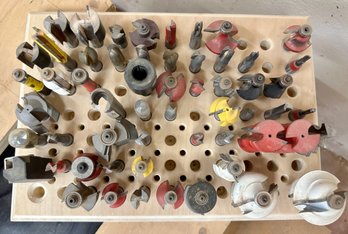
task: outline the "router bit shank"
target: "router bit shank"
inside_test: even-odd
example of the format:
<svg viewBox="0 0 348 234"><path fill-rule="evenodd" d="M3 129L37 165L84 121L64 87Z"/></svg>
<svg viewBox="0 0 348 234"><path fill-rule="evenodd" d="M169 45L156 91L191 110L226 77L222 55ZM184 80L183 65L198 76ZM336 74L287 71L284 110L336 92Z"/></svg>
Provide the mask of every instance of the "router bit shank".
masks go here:
<svg viewBox="0 0 348 234"><path fill-rule="evenodd" d="M203 23L201 20L200 22L196 22L195 25L193 32L191 34L189 45L189 46L192 50L196 50L200 48L201 44L202 34Z"/></svg>
<svg viewBox="0 0 348 234"><path fill-rule="evenodd" d="M100 85L95 82L91 79L90 78L88 73L85 69L81 68L77 68L75 69L74 69L71 75L72 81L77 85L81 85L90 93L91 93L98 88L100 88Z"/></svg>
<svg viewBox="0 0 348 234"><path fill-rule="evenodd" d="M42 94L46 96L50 94L51 92L51 90L46 87L45 87L44 83L40 81L28 74L22 69L15 69L12 73L12 78L16 81L25 85L31 88L36 92Z"/></svg>
<svg viewBox="0 0 348 234"><path fill-rule="evenodd" d="M46 87L47 87L53 91L61 95L65 95L70 96L76 93L76 87L68 82L60 76L57 75L55 71L51 68L48 67L41 70L41 76Z"/></svg>

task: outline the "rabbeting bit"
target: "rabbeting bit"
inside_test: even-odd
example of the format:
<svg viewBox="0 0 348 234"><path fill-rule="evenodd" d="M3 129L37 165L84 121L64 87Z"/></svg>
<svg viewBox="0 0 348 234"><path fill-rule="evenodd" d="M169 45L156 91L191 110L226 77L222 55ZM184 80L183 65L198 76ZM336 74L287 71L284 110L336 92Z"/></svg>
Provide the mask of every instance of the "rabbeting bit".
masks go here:
<svg viewBox="0 0 348 234"><path fill-rule="evenodd" d="M169 71L162 73L158 78L155 85L156 92L159 98L160 97L165 93L168 97L169 97L171 102L175 102L182 98L185 93L186 89L186 81L184 76L181 72L178 76L174 77L170 71Z"/></svg>
<svg viewBox="0 0 348 234"><path fill-rule="evenodd" d="M46 67L53 67L53 63L52 62L49 54L44 50L39 47L38 44L34 43L32 47L28 42L24 42L18 46L16 50L16 55L17 59L31 68L35 67L33 66L35 65L41 68L42 69Z"/></svg>
<svg viewBox="0 0 348 234"><path fill-rule="evenodd" d="M144 19L139 19L133 22L132 23L136 30L130 33L130 35L131 41L134 46L142 45L141 44L145 46L148 50L155 49L157 45L157 42L153 39L160 39L160 33L159 29L157 25L154 21L148 19L142 18Z"/></svg>
<svg viewBox="0 0 348 234"><path fill-rule="evenodd" d="M253 75L249 74L245 75L237 80L243 83L237 91L238 95L242 98L246 100L254 100L258 98L262 93L264 83L265 79L264 75L260 73L258 73Z"/></svg>

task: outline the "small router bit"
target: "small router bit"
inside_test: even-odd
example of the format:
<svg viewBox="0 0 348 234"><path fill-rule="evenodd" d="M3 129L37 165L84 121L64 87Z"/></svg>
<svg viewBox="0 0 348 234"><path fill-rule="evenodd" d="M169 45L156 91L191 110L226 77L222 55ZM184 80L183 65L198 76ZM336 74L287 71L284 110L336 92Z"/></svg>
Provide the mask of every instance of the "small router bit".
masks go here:
<svg viewBox="0 0 348 234"><path fill-rule="evenodd" d="M96 187L92 186L87 186L80 182L76 184L72 183L65 187L62 198L62 200L68 208L73 209L80 207L84 208L87 211L91 211L97 202L99 197L99 192L98 192Z"/></svg>
<svg viewBox="0 0 348 234"><path fill-rule="evenodd" d="M117 208L124 204L125 200L126 202L126 198L127 192L117 183L110 183L103 189L102 193L102 197L101 199L105 201L105 203L109 205L110 208Z"/></svg>
<svg viewBox="0 0 348 234"><path fill-rule="evenodd" d="M33 66L35 65L41 68L41 69L47 67L53 67L53 63L52 62L50 56L45 50L40 48L35 42L32 47L28 42L24 42L18 46L16 50L16 55L17 59L31 68L35 67Z"/></svg>
<svg viewBox="0 0 348 234"><path fill-rule="evenodd" d="M151 192L150 188L147 186L144 185L139 188L140 189L135 190L131 196L130 201L133 208L136 209L139 207L141 201L146 203L148 202L150 198Z"/></svg>
<svg viewBox="0 0 348 234"><path fill-rule="evenodd" d="M306 61L308 61L311 57L307 55L305 55L305 56L299 59L290 61L287 65L286 64L285 70L288 74L292 74L298 71Z"/></svg>
<svg viewBox="0 0 348 234"><path fill-rule="evenodd" d="M94 179L99 176L103 169L102 165L98 162L98 156L93 154L87 153L83 153L74 158L74 159L71 166L71 171L74 176L80 181L90 181Z"/></svg>
<svg viewBox="0 0 348 234"><path fill-rule="evenodd" d="M15 69L12 73L12 78L17 81L31 88L36 92L42 94L46 96L50 94L51 92L51 90L44 86L44 83L40 81L28 74L22 69Z"/></svg>
<svg viewBox="0 0 348 234"><path fill-rule="evenodd" d="M150 107L148 103L144 100L138 100L135 102L134 109L134 110L138 117L143 121L147 121L151 119L152 115Z"/></svg>
<svg viewBox="0 0 348 234"><path fill-rule="evenodd" d="M263 74L259 73L253 75L249 74L245 75L238 79L238 81L242 82L241 86L240 87L237 91L238 95L242 98L246 100L254 100L258 98L262 93L265 77Z"/></svg>
<svg viewBox="0 0 348 234"><path fill-rule="evenodd" d="M152 138L150 134L146 131L142 131L138 136L138 137L139 138L135 139L135 143L139 144L137 145L147 146L152 143Z"/></svg>
<svg viewBox="0 0 348 234"><path fill-rule="evenodd" d="M113 171L112 172L116 173L120 173L124 171L125 167L125 162L123 160L117 159L113 161L110 166L109 169Z"/></svg>
<svg viewBox="0 0 348 234"><path fill-rule="evenodd" d="M85 69L81 68L77 68L75 69L74 69L71 75L72 81L77 85L81 85L90 93L92 93L95 89L100 88L100 85L95 82L91 79L90 78L88 73Z"/></svg>
<svg viewBox="0 0 348 234"><path fill-rule="evenodd" d="M41 70L41 76L46 87L47 87L53 91L61 95L65 95L70 96L76 93L76 87L68 82L60 76L57 75L55 71L51 68L48 67Z"/></svg>
<svg viewBox="0 0 348 234"><path fill-rule="evenodd" d="M214 90L214 94L218 97L231 97L235 94L235 90L232 88L233 84L232 79L228 77L221 77L220 75L216 75L212 78Z"/></svg>
<svg viewBox="0 0 348 234"><path fill-rule="evenodd" d="M253 109L249 108L244 108L240 111L239 118L243 121L247 121L251 120L254 116L255 112Z"/></svg>
<svg viewBox="0 0 348 234"><path fill-rule="evenodd" d="M132 163L131 168L132 171L135 176L142 175L144 178L148 176L153 172L154 168L154 164L151 158L145 159L141 156L139 156L135 158Z"/></svg>
<svg viewBox="0 0 348 234"><path fill-rule="evenodd" d="M311 108L306 110L295 109L297 110L292 110L288 113L288 117L290 121L293 121L304 118L306 115L316 112L316 109L315 108Z"/></svg>
<svg viewBox="0 0 348 234"><path fill-rule="evenodd" d="M119 47L113 44L112 44L108 46L108 50L110 59L115 68L118 72L124 72L128 62L127 61L124 56Z"/></svg>
<svg viewBox="0 0 348 234"><path fill-rule="evenodd" d="M245 165L243 160L239 157L235 155L220 154L220 158L213 164L213 170L217 176L221 177L221 178L230 182L238 182L238 178L244 174L245 170Z"/></svg>
<svg viewBox="0 0 348 234"><path fill-rule="evenodd" d="M264 87L263 93L265 97L274 98L280 98L288 87L293 84L293 79L291 75L287 74L277 78L270 78L271 82L270 84L265 84Z"/></svg>
<svg viewBox="0 0 348 234"><path fill-rule="evenodd" d="M247 73L251 68L254 64L256 60L259 56L259 52L253 52L248 56L246 57L239 63L238 68L239 72L243 73Z"/></svg>
<svg viewBox="0 0 348 234"><path fill-rule="evenodd" d="M206 57L205 55L199 53L201 52L197 51L193 53L191 57L191 61L189 67L189 71L190 69L191 73L198 73L201 69L202 64Z"/></svg>
<svg viewBox="0 0 348 234"><path fill-rule="evenodd" d="M172 102L168 104L165 111L164 116L167 121L174 121L176 119L177 115L177 107L175 103L173 102Z"/></svg>
<svg viewBox="0 0 348 234"><path fill-rule="evenodd" d="M139 45L135 47L137 55L140 58L142 58L150 61L150 55L148 50L145 45L139 44L141 45Z"/></svg>
<svg viewBox="0 0 348 234"><path fill-rule="evenodd" d="M288 104L284 104L279 106L265 111L264 114L264 119L267 120L275 120L281 117L281 115L292 110L293 109L292 105Z"/></svg>
<svg viewBox="0 0 348 234"><path fill-rule="evenodd" d="M204 136L204 134L202 133L195 133L191 135L190 139L190 143L194 146L198 146L202 144L203 144Z"/></svg>
<svg viewBox="0 0 348 234"><path fill-rule="evenodd" d="M47 36L44 32L39 29L35 27L34 28L34 29L37 33L33 35L33 40L44 50L53 58L58 62L62 64L66 69L66 70L70 72L77 67L77 62L74 60L66 53L56 45L54 41Z"/></svg>
<svg viewBox="0 0 348 234"><path fill-rule="evenodd" d="M224 145L232 143L232 142L234 135L231 131L223 131L225 132L221 132L216 135L215 139L215 143L219 146L224 146Z"/></svg>
<svg viewBox="0 0 348 234"><path fill-rule="evenodd" d="M216 73L221 73L223 72L234 54L234 50L233 50L228 47L226 47L221 51L216 60L213 68Z"/></svg>
<svg viewBox="0 0 348 234"><path fill-rule="evenodd" d="M86 47L84 51L79 51L79 58L80 62L90 67L93 72L98 72L103 68L103 64L102 63L98 58L98 56L97 51L90 47Z"/></svg>
<svg viewBox="0 0 348 234"><path fill-rule="evenodd" d="M59 161L58 161L55 163L51 162L46 165L45 171L50 171L54 173L55 174L67 173L70 172L71 168L71 161L69 160L64 159Z"/></svg>
<svg viewBox="0 0 348 234"><path fill-rule="evenodd" d="M163 55L164 63L164 67L165 71L175 72L177 67L176 65L179 55L178 53L173 51L167 50L166 50Z"/></svg>
<svg viewBox="0 0 348 234"><path fill-rule="evenodd" d="M131 32L130 33L130 37L131 41L134 46L137 46L141 44L143 45L149 50L155 49L157 45L157 43L155 39L160 39L160 31L157 24L152 20L144 18L132 22L132 24L136 29L135 31Z"/></svg>
<svg viewBox="0 0 348 234"><path fill-rule="evenodd" d="M79 44L79 42L76 36L72 31L70 27L70 23L68 19L66 17L61 11L57 11L57 14L58 18L54 19L53 20L51 16L48 16L45 18L43 23L46 30L56 39L63 45L65 43L71 48L76 48Z"/></svg>
<svg viewBox="0 0 348 234"><path fill-rule="evenodd" d="M111 37L114 43L121 48L124 49L128 46L128 42L126 36L126 35L122 26L118 25L119 24L115 24L111 26L110 25L109 29L111 33Z"/></svg>
<svg viewBox="0 0 348 234"><path fill-rule="evenodd" d="M190 48L194 50L196 50L200 48L201 44L202 34L203 23L201 20L200 22L196 22L195 25L193 32L191 34L189 45Z"/></svg>
<svg viewBox="0 0 348 234"><path fill-rule="evenodd" d="M189 82L191 82L191 85L189 91L190 95L194 97L197 97L206 89L202 86L204 86L204 81L202 79L198 78L195 78Z"/></svg>
<svg viewBox="0 0 348 234"><path fill-rule="evenodd" d="M172 19L170 23L170 24L166 26L165 45L166 48L169 49L174 49L176 46L176 24Z"/></svg>

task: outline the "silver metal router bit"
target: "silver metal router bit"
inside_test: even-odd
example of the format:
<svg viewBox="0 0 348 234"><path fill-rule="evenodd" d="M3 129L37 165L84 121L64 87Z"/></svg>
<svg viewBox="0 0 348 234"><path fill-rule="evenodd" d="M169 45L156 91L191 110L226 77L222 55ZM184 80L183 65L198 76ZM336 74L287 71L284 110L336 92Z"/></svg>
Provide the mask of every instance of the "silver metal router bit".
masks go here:
<svg viewBox="0 0 348 234"><path fill-rule="evenodd" d="M80 62L90 67L93 72L99 72L103 67L103 66L102 62L98 59L98 55L96 50L90 47L86 47L84 51L79 51L79 58Z"/></svg>
<svg viewBox="0 0 348 234"><path fill-rule="evenodd" d="M219 75L215 75L212 80L213 81L214 93L216 96L221 97L232 97L235 93L235 89L232 88L233 84L232 79L228 77L222 77Z"/></svg>
<svg viewBox="0 0 348 234"><path fill-rule="evenodd" d="M200 22L196 22L195 25L193 32L191 34L189 45L190 48L194 50L196 50L200 48L201 44L202 34L203 23L201 20Z"/></svg>
<svg viewBox="0 0 348 234"><path fill-rule="evenodd" d="M90 78L88 73L85 69L81 68L78 68L74 69L71 75L71 78L75 85L81 85L90 93L92 93L95 89L100 88L100 85L95 82Z"/></svg>
<svg viewBox="0 0 348 234"><path fill-rule="evenodd" d="M221 73L223 72L234 54L234 50L233 50L228 47L226 48L224 48L218 56L215 62L214 67L214 71L217 73Z"/></svg>
<svg viewBox="0 0 348 234"><path fill-rule="evenodd" d="M138 137L135 141L138 145L147 146L152 143L152 138L150 134L146 131L143 130L139 135Z"/></svg>
<svg viewBox="0 0 348 234"><path fill-rule="evenodd" d="M146 121L150 120L152 116L151 110L149 104L144 100L137 100L135 103L134 108L135 112L141 120Z"/></svg>
<svg viewBox="0 0 348 234"><path fill-rule="evenodd" d="M251 68L254 64L255 60L258 58L259 54L259 52L253 52L248 56L246 57L239 63L238 68L239 72L243 73L247 73Z"/></svg>
<svg viewBox="0 0 348 234"><path fill-rule="evenodd" d="M286 104L281 105L272 109L266 110L264 113L264 117L266 120L269 119L275 120L279 118L280 118L281 115L292 110L293 109L292 105L286 103Z"/></svg>
<svg viewBox="0 0 348 234"><path fill-rule="evenodd" d="M128 62L127 61L121 51L119 47L113 44L108 46L109 55L110 59L116 70L120 72L124 72Z"/></svg>
<svg viewBox="0 0 348 234"><path fill-rule="evenodd" d="M191 61L189 67L189 71L190 69L191 73L198 73L201 69L202 64L206 57L198 51L197 51L193 53L191 57Z"/></svg>
<svg viewBox="0 0 348 234"><path fill-rule="evenodd" d="M164 115L164 116L167 121L174 121L176 119L177 113L177 105L176 107L175 103L169 103L166 108Z"/></svg>
<svg viewBox="0 0 348 234"><path fill-rule="evenodd" d="M149 187L142 185L139 189L135 190L131 196L130 201L133 208L136 209L139 207L141 201L146 203L149 201L151 193L151 191Z"/></svg>
<svg viewBox="0 0 348 234"><path fill-rule="evenodd" d="M178 53L170 50L166 50L163 55L164 63L164 67L165 71L168 71L175 72L177 67L176 66L179 55Z"/></svg>
<svg viewBox="0 0 348 234"><path fill-rule="evenodd" d="M139 45L135 47L136 51L138 57L141 58L146 59L150 61L150 55L148 50L146 46L142 44Z"/></svg>
<svg viewBox="0 0 348 234"><path fill-rule="evenodd" d="M47 67L41 70L41 76L46 87L57 93L61 95L65 95L70 96L76 93L76 87L70 83L60 76L58 76L54 70L51 68Z"/></svg>
<svg viewBox="0 0 348 234"><path fill-rule="evenodd" d="M42 69L46 67L53 67L53 63L52 62L50 56L46 51L42 49L35 43L34 43L32 47L28 42L24 42L18 46L16 50L16 55L17 59L31 68L35 67L33 66L35 65L41 68Z"/></svg>
<svg viewBox="0 0 348 234"><path fill-rule="evenodd" d="M114 43L118 46L123 49L127 47L128 43L126 36L126 35L122 26L118 25L119 24L115 24L111 26L110 25L109 29L111 33L111 37Z"/></svg>
<svg viewBox="0 0 348 234"><path fill-rule="evenodd" d="M97 202L99 197L99 193L96 188L97 187L92 186L88 186L84 185L81 181L75 185L74 183L69 184L64 190L62 200L68 208L73 209L77 208L81 206L83 208L87 211L90 211L94 207Z"/></svg>
<svg viewBox="0 0 348 234"><path fill-rule="evenodd" d="M225 132L218 133L215 138L215 143L220 146L221 146L232 143L232 138L233 140L234 134L230 131L223 131Z"/></svg>
<svg viewBox="0 0 348 234"><path fill-rule="evenodd" d="M251 120L254 116L255 112L253 109L249 108L244 108L240 111L239 118L243 121L247 121Z"/></svg>

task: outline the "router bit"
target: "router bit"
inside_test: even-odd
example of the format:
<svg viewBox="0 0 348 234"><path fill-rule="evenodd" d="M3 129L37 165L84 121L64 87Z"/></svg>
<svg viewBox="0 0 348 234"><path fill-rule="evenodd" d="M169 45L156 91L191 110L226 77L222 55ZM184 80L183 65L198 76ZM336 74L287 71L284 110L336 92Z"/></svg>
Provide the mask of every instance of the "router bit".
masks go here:
<svg viewBox="0 0 348 234"><path fill-rule="evenodd" d="M46 171L46 165L52 162L52 159L30 155L26 156L18 156L8 157L4 159L4 166L3 175L6 180L10 183L22 183L29 182L44 181L48 181L54 178L54 175L52 171Z"/></svg>
<svg viewBox="0 0 348 234"><path fill-rule="evenodd" d="M154 169L154 164L151 158L145 159L141 156L137 156L133 161L131 167L131 169L134 175L137 176L140 174L145 178L146 177L150 175Z"/></svg>
<svg viewBox="0 0 348 234"><path fill-rule="evenodd" d="M175 103L172 102L168 104L165 111L164 116L167 121L174 121L176 119L177 115L177 107Z"/></svg>
<svg viewBox="0 0 348 234"><path fill-rule="evenodd" d="M135 143L137 143L139 145L146 146L150 145L152 141L152 137L151 136L148 132L143 130L139 135L137 139L135 139Z"/></svg>
<svg viewBox="0 0 348 234"><path fill-rule="evenodd" d="M196 50L200 48L201 44L202 34L203 23L201 20L200 22L196 22L195 25L193 32L191 34L189 45L189 46L192 50Z"/></svg>
<svg viewBox="0 0 348 234"><path fill-rule="evenodd" d="M66 187L65 188L63 193L62 200L68 208L74 209L80 207L80 206L86 210L87 211L91 211L97 202L99 197L99 192L98 192L96 187L92 186L87 186L80 182L79 181L76 185L73 183L70 184Z"/></svg>
<svg viewBox="0 0 348 234"><path fill-rule="evenodd" d="M175 78L170 71L165 71L167 72L162 73L157 79L155 86L156 93L157 93L159 99L164 93L168 96L170 101L173 102L179 101L184 95L186 90L186 80L182 73L178 74Z"/></svg>
<svg viewBox="0 0 348 234"><path fill-rule="evenodd" d="M46 87L57 93L57 94L70 96L76 93L76 87L68 82L60 76L57 75L55 71L51 68L47 67L47 68L42 69L40 74Z"/></svg>
<svg viewBox="0 0 348 234"><path fill-rule="evenodd" d="M259 52L252 52L251 54L246 57L239 63L238 67L238 71L241 73L247 73L251 68L254 64L256 60L259 56Z"/></svg>
<svg viewBox="0 0 348 234"><path fill-rule="evenodd" d="M277 78L270 78L271 82L270 84L265 84L264 87L263 93L265 97L274 98L275 98L279 99L288 87L293 84L293 79L291 75L287 74Z"/></svg>
<svg viewBox="0 0 348 234"><path fill-rule="evenodd" d="M44 86L44 83L40 81L28 74L22 69L15 69L12 73L12 78L16 81L25 85L31 88L36 92L46 96L50 94L51 92L51 90Z"/></svg>
<svg viewBox="0 0 348 234"><path fill-rule="evenodd" d="M168 180L166 180L159 185L157 189L156 194L157 201L162 208L163 210L167 204L171 206L175 209L179 208L183 203L184 201L184 188L181 184L180 182L177 182L175 186L170 184L169 184Z"/></svg>
<svg viewBox="0 0 348 234"><path fill-rule="evenodd" d="M254 100L258 98L262 93L263 86L265 79L264 75L260 73L256 73L258 74L251 75L249 74L245 75L237 80L243 83L237 91L238 95L242 98L246 100Z"/></svg>
<svg viewBox="0 0 348 234"><path fill-rule="evenodd" d="M126 202L127 192L117 183L110 183L103 189L102 193L102 197L101 199L105 201L105 203L109 205L110 208L117 208L124 204L125 200Z"/></svg>
<svg viewBox="0 0 348 234"><path fill-rule="evenodd" d="M112 172L116 173L120 173L124 171L125 167L125 164L123 160L117 159L118 160L114 160L111 164L109 168L111 171L112 169Z"/></svg>
<svg viewBox="0 0 348 234"><path fill-rule="evenodd" d="M198 146L202 144L203 144L204 136L204 134L202 133L195 133L191 135L190 138L190 143L194 146Z"/></svg>
<svg viewBox="0 0 348 234"><path fill-rule="evenodd" d="M24 103L23 106L17 104L16 112L16 116L19 121L33 130L37 133L40 134L48 132L47 128L43 124L50 119L56 122L59 120L60 113L44 99L41 96L34 92L24 94L24 97L22 97Z"/></svg>
<svg viewBox="0 0 348 234"><path fill-rule="evenodd" d="M47 67L53 67L53 64L51 60L50 55L45 51L47 50L41 49L35 42L32 47L28 42L24 42L18 46L16 50L16 55L17 59L31 68L35 67L33 66L35 65L41 68L41 69Z"/></svg>
<svg viewBox="0 0 348 234"><path fill-rule="evenodd" d="M137 55L137 57L145 59L150 61L150 55L148 50L145 45L139 44L141 45L139 45L135 47Z"/></svg>
<svg viewBox="0 0 348 234"><path fill-rule="evenodd" d="M169 49L174 49L176 46L176 24L172 19L170 23L170 24L166 26L165 45L166 48Z"/></svg>
<svg viewBox="0 0 348 234"><path fill-rule="evenodd" d="M62 159L64 160L60 160L55 163L51 162L46 165L45 171L50 171L54 173L55 174L59 174L66 173L70 172L71 168L71 162L70 160Z"/></svg>
<svg viewBox="0 0 348 234"><path fill-rule="evenodd" d="M191 73L198 73L201 69L202 64L206 57L206 56L202 54L201 55L199 51L195 51L192 55L191 57L191 61L189 67L189 71L190 69Z"/></svg>
<svg viewBox="0 0 348 234"><path fill-rule="evenodd" d="M74 14L71 20L71 28L72 30L82 43L83 43L88 46L90 41L92 45L95 48L99 48L103 46L104 42L105 34L105 30L100 19L95 11L87 6L87 18L83 19L81 19L77 13Z"/></svg>
<svg viewBox="0 0 348 234"><path fill-rule="evenodd" d="M124 72L126 68L128 62L127 61L124 56L119 47L113 44L112 44L108 46L108 50L110 59L115 68L118 72Z"/></svg>
<svg viewBox="0 0 348 234"><path fill-rule="evenodd" d="M291 104L286 104L288 103L281 105L277 107L267 110L264 113L264 119L267 120L275 120L281 117L281 115L292 110L293 108Z"/></svg>
<svg viewBox="0 0 348 234"><path fill-rule="evenodd" d="M134 109L134 110L138 117L143 121L147 121L151 119L152 115L150 107L148 103L144 100L138 100L135 102Z"/></svg>
<svg viewBox="0 0 348 234"><path fill-rule="evenodd" d="M247 121L251 120L254 116L255 112L253 109L249 108L244 108L240 111L239 118L243 121Z"/></svg>
<svg viewBox="0 0 348 234"><path fill-rule="evenodd" d="M215 143L219 146L223 146L229 144L231 144L234 137L234 134L230 131L223 131L225 132L221 132L216 135L215 139Z"/></svg>
<svg viewBox="0 0 348 234"><path fill-rule="evenodd" d="M177 68L176 64L179 56L177 52L172 51L168 50L166 50L163 55L164 65L165 72L166 71L175 72Z"/></svg>
<svg viewBox="0 0 348 234"><path fill-rule="evenodd" d="M210 106L209 112L209 116L214 116L215 119L220 122L220 126L228 126L234 124L237 120L240 111L240 107L230 107L229 103L229 98L227 97L220 97L216 99L215 99L211 105Z"/></svg>
<svg viewBox="0 0 348 234"><path fill-rule="evenodd" d="M309 55L305 55L305 56L299 59L290 61L287 65L286 64L285 70L288 74L292 74L296 72L301 68L303 64L311 58Z"/></svg>
<svg viewBox="0 0 348 234"><path fill-rule="evenodd" d="M77 85L81 85L90 93L92 93L95 89L100 88L100 85L95 82L91 79L90 78L88 73L85 69L81 68L77 68L75 69L74 69L71 75L72 81Z"/></svg>
<svg viewBox="0 0 348 234"><path fill-rule="evenodd" d="M130 201L133 208L136 209L139 207L141 201L146 203L148 202L150 198L151 192L150 188L148 186L142 185L139 189L135 190L131 196Z"/></svg>
<svg viewBox="0 0 348 234"><path fill-rule="evenodd" d="M103 68L103 64L102 63L98 58L98 56L97 51L90 47L86 47L84 51L79 51L79 61L84 64L90 67L93 72L98 72Z"/></svg>
<svg viewBox="0 0 348 234"><path fill-rule="evenodd" d="M306 115L317 112L315 108L309 108L311 109L303 110L298 109L292 110L288 113L288 117L290 121L294 121L299 119L303 119Z"/></svg>
<svg viewBox="0 0 348 234"><path fill-rule="evenodd" d="M214 64L214 70L216 73L220 73L224 72L226 67L234 54L234 50L233 50L228 47L225 47L220 53L216 59L215 63Z"/></svg>
<svg viewBox="0 0 348 234"><path fill-rule="evenodd" d="M46 30L57 40L58 40L63 46L65 42L70 48L76 48L79 44L79 42L77 38L71 29L69 21L66 17L62 12L62 11L58 10L57 13L58 18L54 19L53 20L51 16L48 16L45 18L43 23Z"/></svg>
<svg viewBox="0 0 348 234"><path fill-rule="evenodd" d="M232 156L225 154L220 154L220 158L213 165L213 170L217 176L218 176L227 181L232 182L238 182L238 178L243 175L246 169L245 166L244 162L240 157L236 156Z"/></svg>
<svg viewBox="0 0 348 234"><path fill-rule="evenodd" d="M216 75L212 78L214 90L214 94L218 97L231 97L235 94L235 90L232 87L233 83L231 78L227 77L221 77L220 75Z"/></svg>
<svg viewBox="0 0 348 234"><path fill-rule="evenodd" d="M73 161L71 167L72 174L79 180L77 181L90 181L94 179L99 176L103 169L102 165L98 163L98 156L90 153L85 153L78 155Z"/></svg>
<svg viewBox="0 0 348 234"><path fill-rule="evenodd" d="M288 51L292 51L293 52L298 53L302 52L312 45L310 41L312 32L312 28L308 25L292 25L287 28L284 32L284 34L288 34L288 35L283 41L283 48Z"/></svg>
<svg viewBox="0 0 348 234"><path fill-rule="evenodd" d="M194 78L194 79L190 81L191 85L189 91L190 95L194 97L197 97L206 89L202 86L204 86L204 81L202 79L198 78Z"/></svg>
<svg viewBox="0 0 348 234"><path fill-rule="evenodd" d="M35 27L34 28L34 29L37 33L33 35L33 40L43 49L53 58L59 63L60 63L64 66L66 70L70 72L77 67L77 62L71 58L68 54L58 47L53 40L48 37L44 32L39 29Z"/></svg>
<svg viewBox="0 0 348 234"><path fill-rule="evenodd" d="M215 205L217 200L217 196L215 188L210 183L203 181L199 181L195 183L196 184L186 186L184 196L185 203L188 208L195 213L202 214L202 215L210 211L214 208Z"/></svg>
<svg viewBox="0 0 348 234"><path fill-rule="evenodd" d="M144 19L139 19L133 22L132 23L136 30L130 33L130 35L131 41L134 46L137 46L141 44L145 46L148 50L155 49L158 43L154 40L156 39L160 39L160 31L156 23L152 20L143 18Z"/></svg>
<svg viewBox="0 0 348 234"><path fill-rule="evenodd" d="M115 24L111 26L110 25L109 29L111 33L111 37L114 43L121 48L124 49L128 46L128 42L126 36L126 35L122 26L118 25L119 24Z"/></svg>

